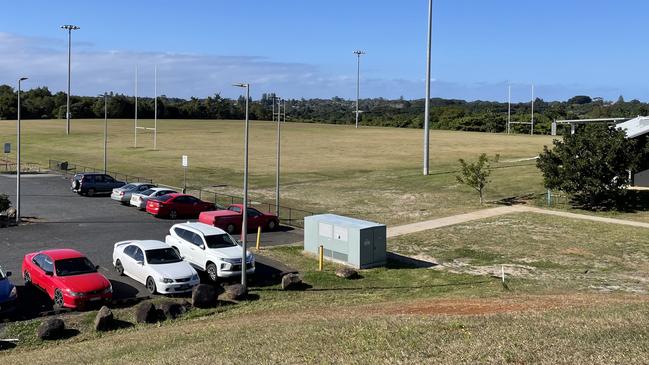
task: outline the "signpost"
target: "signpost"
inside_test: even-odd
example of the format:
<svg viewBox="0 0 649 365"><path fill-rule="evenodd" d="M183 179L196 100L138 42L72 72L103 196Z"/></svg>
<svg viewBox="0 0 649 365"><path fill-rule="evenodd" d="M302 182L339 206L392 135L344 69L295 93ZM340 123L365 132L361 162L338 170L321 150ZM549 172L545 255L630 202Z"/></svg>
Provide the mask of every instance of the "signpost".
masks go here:
<svg viewBox="0 0 649 365"><path fill-rule="evenodd" d="M186 180L188 164L188 157L187 155L183 155L182 158L182 166L184 171L184 175L183 194L187 193L186 192Z"/></svg>
<svg viewBox="0 0 649 365"><path fill-rule="evenodd" d="M11 145L10 143L6 143L4 145L4 149L5 158L6 171L8 168L8 155L11 151Z"/></svg>

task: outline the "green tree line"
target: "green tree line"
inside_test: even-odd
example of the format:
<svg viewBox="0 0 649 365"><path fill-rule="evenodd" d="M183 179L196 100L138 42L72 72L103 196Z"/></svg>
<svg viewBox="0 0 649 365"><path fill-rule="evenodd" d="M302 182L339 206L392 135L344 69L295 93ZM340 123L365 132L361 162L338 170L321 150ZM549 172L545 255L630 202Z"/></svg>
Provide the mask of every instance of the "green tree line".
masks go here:
<svg viewBox="0 0 649 365"><path fill-rule="evenodd" d="M580 95L565 101L545 101L537 97L534 104L535 134L549 134L552 120L568 119L614 117L630 117L649 114L649 104L637 100L625 101L621 96L615 103ZM484 101L468 101L453 99L432 98L430 120L432 128L469 131L502 132L506 129L508 103ZM158 117L162 119L240 119L244 118L245 98L231 99L216 94L210 97L185 99L162 96L158 97ZM362 125L414 128L423 128L424 98L416 100L373 98L360 100L361 120ZM286 101L286 121L345 124L354 124L355 101L335 97L330 99L291 99ZM52 94L46 86L24 91L21 96L22 106L21 116L26 119L41 119L64 118L66 108L66 94L62 92ZM102 118L104 114L104 104L102 96L71 96L71 113L73 118ZM111 93L108 100L108 113L110 118L132 118L134 114L134 97L126 95ZM15 119L17 110L17 92L9 85L0 85L0 119ZM250 119L271 120L274 94L263 94L260 100L250 100ZM512 103L511 120L519 122L529 122L531 118L531 103ZM138 118L154 118L154 98L140 97L138 101ZM512 125L513 132L529 132L529 125Z"/></svg>

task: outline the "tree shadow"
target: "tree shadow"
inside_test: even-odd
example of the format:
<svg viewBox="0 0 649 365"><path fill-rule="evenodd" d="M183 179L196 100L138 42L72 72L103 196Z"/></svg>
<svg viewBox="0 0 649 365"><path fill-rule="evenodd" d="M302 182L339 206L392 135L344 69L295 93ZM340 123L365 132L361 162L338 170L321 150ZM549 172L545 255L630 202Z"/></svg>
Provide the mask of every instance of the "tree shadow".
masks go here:
<svg viewBox="0 0 649 365"><path fill-rule="evenodd" d="M17 346L15 343L6 341L1 341L0 339L0 351L12 349L16 347Z"/></svg>
<svg viewBox="0 0 649 365"><path fill-rule="evenodd" d="M80 334L80 331L76 329L72 328L65 328L63 331L63 332L59 338L58 339L62 340L69 339L76 336Z"/></svg>

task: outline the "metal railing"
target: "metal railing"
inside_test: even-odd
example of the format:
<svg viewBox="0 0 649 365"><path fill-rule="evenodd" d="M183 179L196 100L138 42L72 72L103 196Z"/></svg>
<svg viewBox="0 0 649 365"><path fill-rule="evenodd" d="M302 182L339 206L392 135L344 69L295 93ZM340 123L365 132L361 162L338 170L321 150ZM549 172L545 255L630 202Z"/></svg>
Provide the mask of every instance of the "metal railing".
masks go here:
<svg viewBox="0 0 649 365"><path fill-rule="evenodd" d="M202 200L213 202L219 209L223 209L231 204L242 204L244 199L240 196L231 195L212 191L199 188L187 187L185 192ZM284 206L280 206L278 217L282 224L293 227L304 228L304 217L317 214L319 213ZM85 172L94 172L103 173L103 169L99 169L58 160L49 160L49 170L56 171L69 175ZM144 178L112 171L107 171L108 174L119 180L124 180L127 182L143 182L154 183L152 179ZM249 202L249 206L261 211L275 213L275 203L259 202L254 200ZM157 186L164 186L181 192L183 188L156 182Z"/></svg>
<svg viewBox="0 0 649 365"><path fill-rule="evenodd" d="M16 173L16 162L6 159L0 159L0 172L4 172L7 173L11 172ZM41 173L41 167L38 163L25 162L21 162L21 172L27 172L25 173L34 172Z"/></svg>

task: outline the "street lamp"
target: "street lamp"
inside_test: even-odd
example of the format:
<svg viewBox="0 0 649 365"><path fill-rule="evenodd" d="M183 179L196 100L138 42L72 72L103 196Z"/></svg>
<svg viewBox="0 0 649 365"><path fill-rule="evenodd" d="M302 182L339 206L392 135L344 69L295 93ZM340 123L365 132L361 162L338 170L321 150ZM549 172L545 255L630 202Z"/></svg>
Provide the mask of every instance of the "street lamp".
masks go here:
<svg viewBox="0 0 649 365"><path fill-rule="evenodd" d="M424 128L424 150L423 173L424 177L429 174L429 104L430 102L431 58L432 23L432 12L433 0L429 0L428 9L428 23L427 46L426 78L425 97L425 105Z"/></svg>
<svg viewBox="0 0 649 365"><path fill-rule="evenodd" d="M276 165L276 214L279 220L280 214L280 169L281 147L281 121L282 99L277 97L278 104L277 123L277 128ZM284 111L285 109L285 103L284 105Z"/></svg>
<svg viewBox="0 0 649 365"><path fill-rule="evenodd" d="M107 114L108 116L107 109L107 94L105 91L104 94L98 96L103 97L104 101L104 127L103 148L103 156L104 174L107 174L107 137L108 133Z"/></svg>
<svg viewBox="0 0 649 365"><path fill-rule="evenodd" d="M18 85L17 116L17 148L16 171L16 224L19 224L21 219L20 210L20 198L21 194L20 190L21 184L21 176L20 172L21 166L21 114L21 82L29 78L24 77L20 77L18 81Z"/></svg>
<svg viewBox="0 0 649 365"><path fill-rule="evenodd" d="M357 78L356 99L356 110L355 115L356 113L355 120L356 128L358 128L359 124L359 98L360 76L360 56L366 54L365 52L360 50L357 50L353 52L357 57Z"/></svg>
<svg viewBox="0 0 649 365"><path fill-rule="evenodd" d="M80 29L80 27L73 25L64 25L60 28L68 31L68 69L67 92L67 101L66 118L67 122L66 127L66 134L70 135L70 107L71 69L71 31Z"/></svg>
<svg viewBox="0 0 649 365"><path fill-rule="evenodd" d="M246 258L247 244L247 220L248 198L248 157L249 135L249 102L250 88L248 83L239 83L232 86L246 88L245 117L244 142L244 176L242 220L242 255L241 278L241 283L243 286L247 286L246 274L247 266Z"/></svg>

